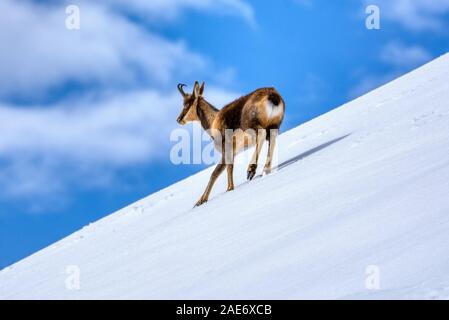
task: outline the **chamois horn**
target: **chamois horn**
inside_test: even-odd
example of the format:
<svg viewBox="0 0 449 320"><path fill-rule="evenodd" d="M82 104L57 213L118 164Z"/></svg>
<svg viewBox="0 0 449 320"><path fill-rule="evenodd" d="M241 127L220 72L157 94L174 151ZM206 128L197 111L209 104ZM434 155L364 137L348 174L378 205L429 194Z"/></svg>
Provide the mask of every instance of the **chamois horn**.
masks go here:
<svg viewBox="0 0 449 320"><path fill-rule="evenodd" d="M177 85L177 87L182 96L185 97L186 95L186 94L183 89L183 87L185 87L188 85L180 83Z"/></svg>

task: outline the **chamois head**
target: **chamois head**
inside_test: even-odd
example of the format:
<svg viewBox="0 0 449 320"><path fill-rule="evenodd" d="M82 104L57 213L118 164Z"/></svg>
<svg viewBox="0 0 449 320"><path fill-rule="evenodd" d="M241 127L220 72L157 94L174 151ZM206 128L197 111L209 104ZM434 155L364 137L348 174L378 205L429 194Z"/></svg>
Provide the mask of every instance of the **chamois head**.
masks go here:
<svg viewBox="0 0 449 320"><path fill-rule="evenodd" d="M177 122L182 125L183 125L189 122L198 120L197 111L198 100L202 95L204 91L204 81L200 88L198 81L195 82L192 94L185 93L183 89L187 85L183 84L178 84L178 89L183 98L183 108L180 114L177 119Z"/></svg>

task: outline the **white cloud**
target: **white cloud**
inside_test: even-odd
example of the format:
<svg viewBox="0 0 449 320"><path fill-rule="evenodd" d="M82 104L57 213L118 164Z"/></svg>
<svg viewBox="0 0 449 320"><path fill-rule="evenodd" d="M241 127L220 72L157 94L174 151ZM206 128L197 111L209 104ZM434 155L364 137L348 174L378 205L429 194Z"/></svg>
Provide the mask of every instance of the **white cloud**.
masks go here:
<svg viewBox="0 0 449 320"><path fill-rule="evenodd" d="M155 91L126 93L122 95L115 95L102 101L77 101L75 105L66 102L50 107L41 106L22 108L7 106L0 107L0 155L9 155L17 153L50 154L57 156L64 156L74 161L106 161L113 165L128 164L149 158L149 155L155 155L163 141L159 140L161 127L169 123L169 113L174 120L174 113L180 102L178 95L172 94L163 97Z"/></svg>
<svg viewBox="0 0 449 320"><path fill-rule="evenodd" d="M0 11L5 13L0 20L0 71L0 96L16 95L27 96L43 95L48 91L68 82L73 82L86 85L95 85L101 88L131 87L144 83L152 86L162 87L172 83L174 75L182 77L211 68L209 60L202 55L191 51L183 40L174 41L166 39L145 27L126 18L119 9L124 9L144 15L151 21L179 15L182 10L190 8L205 11L216 11L240 16L249 21L254 21L253 10L247 3L237 0L171 0L157 1L132 0L128 1L116 0L105 2L79 1L81 21L80 30L68 30L65 26L66 13L64 4L38 4L31 1L2 0L0 4Z"/></svg>
<svg viewBox="0 0 449 320"><path fill-rule="evenodd" d="M413 68L418 66L431 60L432 56L425 48L418 46L414 45L410 46L405 45L399 42L389 42L383 49L381 53L381 60L391 65L402 68Z"/></svg>
<svg viewBox="0 0 449 320"><path fill-rule="evenodd" d="M181 107L181 98L174 87L178 81L210 72L231 81L235 72L232 68L220 69L199 53L191 51L185 41L167 39L148 27L128 18L120 9L126 9L128 13L140 14L151 23L171 23L184 10L189 9L237 16L252 24L254 20L253 10L246 2L239 0L144 0L118 0L99 2L80 0L81 28L76 31L65 29L65 3L1 0L0 5L0 47L0 183L0 199L33 199L32 206L34 211L45 210L45 203L58 202L71 183L80 187L106 184L116 179L117 169L167 158L170 145L169 131L177 126L176 119ZM53 89L67 82L73 82L89 88L51 104L22 106L6 102L9 96L33 98L51 96ZM207 86L205 95L219 106L235 98L237 94L222 89ZM217 79L212 75L207 79Z"/></svg>
<svg viewBox="0 0 449 320"><path fill-rule="evenodd" d="M449 13L449 0L368 0L364 0L365 5L374 4L379 6L381 10L381 17L397 23L408 30L417 31L429 31L443 30L448 27L444 17Z"/></svg>
<svg viewBox="0 0 449 320"><path fill-rule="evenodd" d="M167 94L162 94L154 90L115 94L98 100L84 99L74 103L67 101L48 107L39 106L22 108L16 106L0 105L0 157L8 157L25 154L43 157L50 154L54 157L62 157L66 160L91 163L106 163L110 166L130 165L160 157L165 155L169 144L169 132L177 126L176 117L181 110L182 102L181 96L177 91ZM207 88L206 92L207 98L219 105L238 96L229 92L214 88Z"/></svg>
<svg viewBox="0 0 449 320"><path fill-rule="evenodd" d="M23 108L7 105L0 105L0 160L9 164L3 164L0 180L1 197L17 197L43 195L49 196L53 193L61 194L64 190L68 180L79 179L79 183L86 185L102 184L101 181L110 181L113 177L115 169L128 166L148 163L156 160L166 159L171 145L169 139L171 130L177 127L176 118L181 109L182 99L176 90L165 95L155 90L148 90L109 95L100 99L85 98L74 102L66 101L47 107L38 106ZM205 95L211 103L221 106L235 98L238 94L212 87L206 87Z"/></svg>
<svg viewBox="0 0 449 320"><path fill-rule="evenodd" d="M0 51L0 94L9 94L14 93L24 95L54 87L66 81L72 81L89 84L99 84L104 87L123 85L131 86L142 81L153 83L167 83L175 72L182 75L203 68L207 62L200 55L190 52L182 42L171 42L116 15L99 6L90 5L81 9L81 29L76 31L66 29L64 23L66 16L63 6L50 7L24 2L5 0L0 3L0 12L8 12L0 20L0 31L2 47Z"/></svg>
<svg viewBox="0 0 449 320"><path fill-rule="evenodd" d="M122 10L130 12L137 15L144 16L149 19L164 20L172 20L180 15L180 12L187 9L202 11L214 12L222 14L238 16L244 19L251 25L255 26L255 17L253 8L246 2L241 0L150 0L130 0L126 1L122 0L110 0L109 4L114 6Z"/></svg>
<svg viewBox="0 0 449 320"><path fill-rule="evenodd" d="M393 41L386 44L379 53L379 61L384 63L389 66L391 70L382 75L368 74L362 74L361 78L355 86L350 90L349 95L350 98L356 98L378 87L391 81L405 73L428 62L433 58L431 53L424 48L416 45L406 45L397 41Z"/></svg>

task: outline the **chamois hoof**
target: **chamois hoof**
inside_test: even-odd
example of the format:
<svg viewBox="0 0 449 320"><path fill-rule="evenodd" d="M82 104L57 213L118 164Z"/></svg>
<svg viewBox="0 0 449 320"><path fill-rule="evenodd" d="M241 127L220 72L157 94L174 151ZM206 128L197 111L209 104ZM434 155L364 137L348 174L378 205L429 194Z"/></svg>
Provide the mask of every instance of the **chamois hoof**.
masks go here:
<svg viewBox="0 0 449 320"><path fill-rule="evenodd" d="M247 178L248 180L252 180L254 177L256 173L257 165L250 165L248 168L247 174Z"/></svg>
<svg viewBox="0 0 449 320"><path fill-rule="evenodd" d="M208 201L207 199L200 198L195 205L194 208L197 207L201 206L202 205Z"/></svg>

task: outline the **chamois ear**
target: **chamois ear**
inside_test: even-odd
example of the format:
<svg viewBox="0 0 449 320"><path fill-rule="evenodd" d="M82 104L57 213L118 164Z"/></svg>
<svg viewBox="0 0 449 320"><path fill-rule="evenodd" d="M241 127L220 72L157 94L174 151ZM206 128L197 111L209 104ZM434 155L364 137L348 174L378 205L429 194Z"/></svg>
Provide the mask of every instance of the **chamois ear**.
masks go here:
<svg viewBox="0 0 449 320"><path fill-rule="evenodd" d="M204 92L205 82L203 81L201 86L199 90L199 96L202 96Z"/></svg>
<svg viewBox="0 0 449 320"><path fill-rule="evenodd" d="M194 97L198 97L199 95L199 85L198 81L195 81L193 90L192 94Z"/></svg>
<svg viewBox="0 0 449 320"><path fill-rule="evenodd" d="M195 85L194 83L193 88L192 96L197 97L198 97L198 93L199 87L198 81L195 81Z"/></svg>

